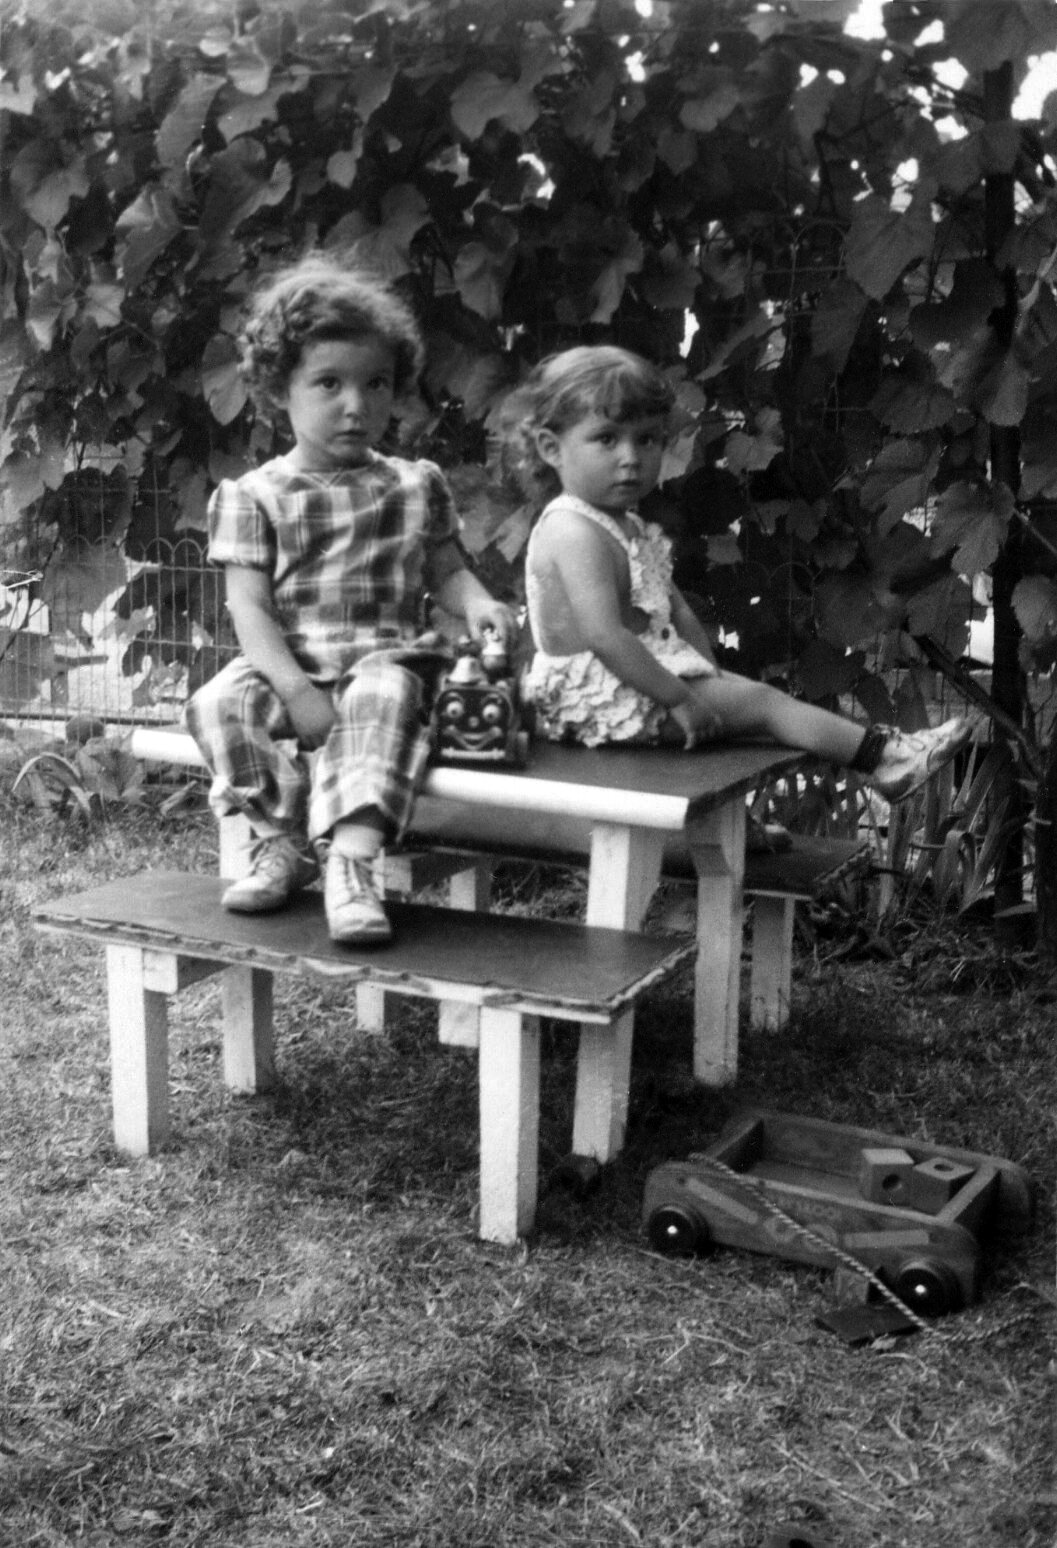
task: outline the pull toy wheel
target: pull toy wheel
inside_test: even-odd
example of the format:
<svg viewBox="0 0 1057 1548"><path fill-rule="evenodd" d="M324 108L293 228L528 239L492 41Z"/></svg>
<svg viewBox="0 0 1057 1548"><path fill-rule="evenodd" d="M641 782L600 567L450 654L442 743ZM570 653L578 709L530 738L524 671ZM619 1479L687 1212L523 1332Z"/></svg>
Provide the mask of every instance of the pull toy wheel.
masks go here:
<svg viewBox="0 0 1057 1548"><path fill-rule="evenodd" d="M927 1317L939 1316L958 1310L961 1303L961 1297L957 1279L947 1266L934 1260L923 1259L908 1262L901 1266L896 1275L893 1288L897 1296L920 1315Z"/></svg>
<svg viewBox="0 0 1057 1548"><path fill-rule="evenodd" d="M705 1248L709 1240L708 1230L699 1219L688 1211L676 1205L663 1205L652 1212L647 1225L648 1235L652 1246L659 1252L671 1255L691 1255Z"/></svg>

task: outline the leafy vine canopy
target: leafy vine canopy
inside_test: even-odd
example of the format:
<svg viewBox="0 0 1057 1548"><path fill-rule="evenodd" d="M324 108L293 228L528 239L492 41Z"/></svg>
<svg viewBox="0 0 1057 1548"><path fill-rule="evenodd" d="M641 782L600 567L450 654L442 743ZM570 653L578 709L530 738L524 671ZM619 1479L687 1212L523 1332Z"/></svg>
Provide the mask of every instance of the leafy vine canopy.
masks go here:
<svg viewBox="0 0 1057 1548"><path fill-rule="evenodd" d="M956 656L965 646L974 582L993 565L1016 522L1039 528L1039 571L1022 583L1018 611L1031 661L1052 662L1057 641L1057 589L1049 576L1046 503L1057 500L1057 91L1033 121L995 107L993 81L1017 85L1032 59L1057 47L1057 9L1050 0L892 0L883 10L885 36L866 39L844 30L856 0L0 0L1 530L8 554L26 556L77 528L80 492L104 493L112 547L137 538L137 489L164 488L164 518L173 534L203 528L206 500L219 479L274 450L274 431L254 417L238 371L235 335L249 288L276 266L320 246L385 275L411 299L422 320L430 356L420 401L399 427L452 471L471 540L494 579L514 589L529 514L499 482L492 460L495 405L539 356L576 341L615 340L659 360L677 385L678 407L655 514L673 527L682 581L709 606L747 669L780 674L819 698L852 686L872 711L884 708L879 677L866 669L880 636L930 635ZM995 480L988 440L997 426L1017 434L1019 488ZM78 563L84 607L113 589L113 556ZM996 236L994 191L1010 192L1014 222Z"/></svg>

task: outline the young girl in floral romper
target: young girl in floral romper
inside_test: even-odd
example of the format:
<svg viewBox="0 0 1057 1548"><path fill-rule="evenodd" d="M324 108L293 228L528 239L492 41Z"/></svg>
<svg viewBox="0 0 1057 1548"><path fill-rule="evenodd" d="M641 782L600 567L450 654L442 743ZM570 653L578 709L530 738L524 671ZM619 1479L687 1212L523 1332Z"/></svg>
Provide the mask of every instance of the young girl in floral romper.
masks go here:
<svg viewBox="0 0 1057 1548"><path fill-rule="evenodd" d="M526 595L535 652L523 686L535 709L537 731L552 739L587 744L673 742L688 747L720 739L767 738L858 771L890 802L905 798L967 743L971 728L961 716L915 734L882 725L865 726L717 666L707 632L672 580L671 546L661 527L644 521L636 508L658 481L673 392L667 379L647 361L614 346L582 346L552 356L539 365L507 404L508 444L523 477L552 493L530 536L526 567Z"/></svg>

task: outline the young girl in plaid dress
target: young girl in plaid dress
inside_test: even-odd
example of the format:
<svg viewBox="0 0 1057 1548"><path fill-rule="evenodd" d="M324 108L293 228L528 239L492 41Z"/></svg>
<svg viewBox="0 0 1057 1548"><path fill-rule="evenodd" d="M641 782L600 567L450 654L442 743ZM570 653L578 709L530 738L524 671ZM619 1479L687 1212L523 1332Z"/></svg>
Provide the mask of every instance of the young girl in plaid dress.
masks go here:
<svg viewBox="0 0 1057 1548"><path fill-rule="evenodd" d="M707 632L673 582L671 544L661 528L640 518L637 507L659 480L667 423L674 396L666 377L642 358L613 346L580 346L544 360L509 401L505 411L509 452L524 484L550 497L531 533L526 560L526 598L536 651L524 682L525 695L535 706L536 730L549 738L586 744L668 742L688 748L710 740L765 737L857 770L888 800L901 800L966 744L971 728L962 716L913 734L886 725L869 727L717 666Z"/></svg>
<svg viewBox="0 0 1057 1548"><path fill-rule="evenodd" d="M514 623L507 609L490 596L468 567L450 489L435 464L382 455L374 449L390 425L394 404L415 382L423 360L420 336L408 308L380 282L314 256L277 275L255 298L241 339L243 374L260 409L285 415L293 434L293 449L240 478L221 482L210 504L210 558L225 567L227 602L242 653L192 697L186 721L212 773L210 804L218 816L242 812L254 832L251 870L222 895L225 908L248 913L277 909L319 874L315 845L326 848L324 895L332 939L348 943L385 942L391 930L373 880L373 859L405 829L429 753L428 713L435 685L452 658L438 634L421 632L426 593L479 639L490 631L509 641Z"/></svg>

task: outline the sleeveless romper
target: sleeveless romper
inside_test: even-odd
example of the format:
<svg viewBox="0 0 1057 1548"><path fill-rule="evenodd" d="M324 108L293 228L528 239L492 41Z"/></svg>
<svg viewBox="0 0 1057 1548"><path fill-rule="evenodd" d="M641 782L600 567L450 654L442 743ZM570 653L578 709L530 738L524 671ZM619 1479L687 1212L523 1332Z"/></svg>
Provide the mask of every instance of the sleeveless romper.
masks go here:
<svg viewBox="0 0 1057 1548"><path fill-rule="evenodd" d="M551 655L537 650L522 683L523 696L535 707L536 733L550 740L573 740L589 747L616 742L654 742L668 713L667 707L619 679L591 650L567 655ZM677 634L669 612L672 577L671 542L661 528L630 512L625 515L634 532L629 539L609 515L574 496L562 494L547 504L530 536L526 558L526 601L534 639L539 637L538 621L541 608L541 589L535 565L534 541L542 523L566 509L588 517L621 544L629 561L631 604L647 615L647 628L638 636L654 657L674 675L687 678L715 675L716 666Z"/></svg>

